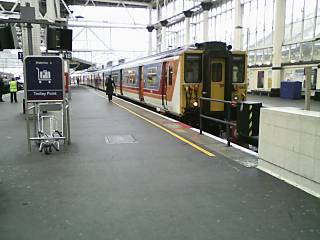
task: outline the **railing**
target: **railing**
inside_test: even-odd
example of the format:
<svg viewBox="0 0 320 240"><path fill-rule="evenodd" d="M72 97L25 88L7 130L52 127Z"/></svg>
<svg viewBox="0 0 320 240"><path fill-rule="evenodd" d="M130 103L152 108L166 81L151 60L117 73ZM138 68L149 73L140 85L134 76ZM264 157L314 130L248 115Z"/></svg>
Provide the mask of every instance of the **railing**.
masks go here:
<svg viewBox="0 0 320 240"><path fill-rule="evenodd" d="M229 101L223 100L200 97L200 134L202 134L203 128L203 119L207 119L212 121L224 124L228 127L226 129L227 141L227 145L230 146L230 126L237 126L236 123L230 121L231 117L231 106L238 103L233 101ZM226 120L223 120L205 115L204 116L203 109L203 102L206 101L210 102L209 105L209 107L211 102L215 102L222 103L226 105L227 114L226 116Z"/></svg>

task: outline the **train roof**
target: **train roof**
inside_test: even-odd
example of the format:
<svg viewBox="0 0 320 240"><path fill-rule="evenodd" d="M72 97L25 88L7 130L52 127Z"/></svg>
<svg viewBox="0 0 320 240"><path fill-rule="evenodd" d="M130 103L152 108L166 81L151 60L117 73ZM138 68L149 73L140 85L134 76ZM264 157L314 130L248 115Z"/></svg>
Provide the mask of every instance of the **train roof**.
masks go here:
<svg viewBox="0 0 320 240"><path fill-rule="evenodd" d="M178 56L184 52L185 52L189 50L200 50L195 47L189 46L191 47L186 48L182 48L182 47L176 49L170 50L156 54L144 57L137 59L124 63L113 66L111 66L101 70L99 71L106 72L115 71L124 68L137 67L135 66L144 65L150 63L154 63L163 61L163 59L165 59L173 57Z"/></svg>
<svg viewBox="0 0 320 240"><path fill-rule="evenodd" d="M106 68L102 69L87 71L87 73L94 72L108 72L117 71L124 68L132 68L143 65L147 65L149 64L163 62L165 58L166 59L176 57L180 55L185 52L192 51L197 51L201 52L205 49L210 49L219 50L219 51L228 49L229 51L229 45L227 48L226 43L213 41L214 42L206 42L185 47L181 47L163 52L148 56L140 58L124 63L112 66L107 66ZM235 51L232 53L243 53L243 51Z"/></svg>

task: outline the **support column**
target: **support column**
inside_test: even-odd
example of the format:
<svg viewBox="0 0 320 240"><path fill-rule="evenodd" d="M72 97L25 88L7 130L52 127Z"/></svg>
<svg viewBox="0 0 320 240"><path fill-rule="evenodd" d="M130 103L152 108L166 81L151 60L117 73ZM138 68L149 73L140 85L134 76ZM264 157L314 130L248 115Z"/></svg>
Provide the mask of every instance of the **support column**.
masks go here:
<svg viewBox="0 0 320 240"><path fill-rule="evenodd" d="M191 45L190 44L190 19L192 15L192 11L188 10L183 12L185 17L185 21L184 19L185 25L185 46Z"/></svg>
<svg viewBox="0 0 320 240"><path fill-rule="evenodd" d="M55 5L56 4L55 1L50 0L46 0L46 14L45 16L48 21L55 22L56 18Z"/></svg>
<svg viewBox="0 0 320 240"><path fill-rule="evenodd" d="M152 7L150 4L149 9L149 25L147 27L148 33L149 31L148 38L149 36L148 47L148 55L152 55L152 32L154 28L154 26L152 24Z"/></svg>
<svg viewBox="0 0 320 240"><path fill-rule="evenodd" d="M242 28L243 30L242 21L242 10L241 1L239 0L235 0L235 20L234 24L235 28L234 30L233 45L233 49L236 50L242 50Z"/></svg>
<svg viewBox="0 0 320 240"><path fill-rule="evenodd" d="M41 55L41 49L40 51L41 41L41 36L40 31L41 33L41 28L39 24L33 24L32 27L33 27L32 31L33 47L33 54L36 55ZM39 7L39 1L37 0L30 0L30 2L31 6L35 8L35 15L36 19L40 19L42 18Z"/></svg>
<svg viewBox="0 0 320 240"><path fill-rule="evenodd" d="M61 14L60 10L61 12L60 7L60 0L55 0L56 15L56 18L60 20L61 19L61 15L60 12Z"/></svg>
<svg viewBox="0 0 320 240"><path fill-rule="evenodd" d="M159 0L156 0L156 5L157 19L157 23L158 23L155 27L156 31L156 51L157 53L161 52L161 28L159 23L160 21L162 16L161 15L161 8L159 4Z"/></svg>
<svg viewBox="0 0 320 240"><path fill-rule="evenodd" d="M160 21L161 27L162 25L161 32L161 41L162 45L161 47L161 51L165 51L167 50L166 37L166 27L168 23L168 21L166 20L162 20L164 21Z"/></svg>
<svg viewBox="0 0 320 240"><path fill-rule="evenodd" d="M36 55L41 55L40 46L41 43L40 32L41 29L39 24L33 24L32 27L32 43L30 43L29 43L28 38L28 33L27 26L22 27L22 37L23 47L23 51L25 54L25 56L30 55L30 51L31 49L31 54ZM41 19L41 15L39 9L39 2L36 0L21 0L21 6L27 6L27 4L30 4L30 7L34 7L35 9L35 18L37 19ZM32 44L32 50L29 46L29 44L31 45Z"/></svg>
<svg viewBox="0 0 320 240"><path fill-rule="evenodd" d="M149 25L148 24L147 29L149 33L148 49L148 55L152 55L152 31L154 30L154 26L153 25Z"/></svg>
<svg viewBox="0 0 320 240"><path fill-rule="evenodd" d="M273 48L272 69L272 88L280 88L281 78L282 69L281 66L282 47L284 39L285 27L285 11L286 1L284 0L276 0L275 3L275 18L274 16L275 23L275 27L273 39Z"/></svg>
<svg viewBox="0 0 320 240"><path fill-rule="evenodd" d="M211 8L213 4L211 1L203 1L205 2L201 2L201 6L203 10L203 38L203 42L207 42L208 40L208 33L209 29L208 24L209 15L209 11Z"/></svg>

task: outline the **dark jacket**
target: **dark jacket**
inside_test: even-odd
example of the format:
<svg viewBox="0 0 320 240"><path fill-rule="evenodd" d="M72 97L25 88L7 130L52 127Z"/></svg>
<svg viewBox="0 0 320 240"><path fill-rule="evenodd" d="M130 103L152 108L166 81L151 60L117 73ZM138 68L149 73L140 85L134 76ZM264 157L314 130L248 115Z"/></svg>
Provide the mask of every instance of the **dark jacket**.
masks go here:
<svg viewBox="0 0 320 240"><path fill-rule="evenodd" d="M3 94L5 90L4 87L4 83L3 79L0 79L0 95L2 92Z"/></svg>
<svg viewBox="0 0 320 240"><path fill-rule="evenodd" d="M106 88L106 93L107 95L112 94L113 94L114 88L116 88L114 81L109 77L108 79L107 77Z"/></svg>

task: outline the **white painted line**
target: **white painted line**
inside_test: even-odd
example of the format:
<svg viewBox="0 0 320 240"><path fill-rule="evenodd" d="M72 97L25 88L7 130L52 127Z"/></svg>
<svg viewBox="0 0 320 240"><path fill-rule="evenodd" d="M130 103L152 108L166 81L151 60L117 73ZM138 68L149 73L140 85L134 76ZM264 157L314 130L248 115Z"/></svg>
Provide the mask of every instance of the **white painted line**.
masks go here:
<svg viewBox="0 0 320 240"><path fill-rule="evenodd" d="M172 122L176 122L174 123L178 122L178 121L162 115L146 108L144 108L140 106L130 102L118 97L115 97L118 99L134 106L144 110L151 113L161 117Z"/></svg>
<svg viewBox="0 0 320 240"><path fill-rule="evenodd" d="M231 146L239 150L249 154L253 156L258 157L258 153L255 152L243 147L233 143L230 143ZM207 136L213 139L222 143L227 144L227 140L223 139L208 133L203 131L203 135ZM200 130L196 128L189 128L192 130L198 133L200 133Z"/></svg>

